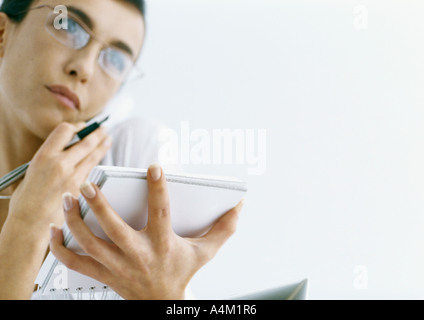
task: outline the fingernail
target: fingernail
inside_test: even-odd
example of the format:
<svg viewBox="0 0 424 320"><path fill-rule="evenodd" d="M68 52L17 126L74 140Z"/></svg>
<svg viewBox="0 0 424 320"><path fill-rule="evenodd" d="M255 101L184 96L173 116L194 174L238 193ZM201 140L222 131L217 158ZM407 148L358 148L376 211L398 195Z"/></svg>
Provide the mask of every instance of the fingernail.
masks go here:
<svg viewBox="0 0 424 320"><path fill-rule="evenodd" d="M91 183L87 181L88 182L83 183L80 188L82 194L87 198L91 199L95 197L96 196L96 192Z"/></svg>
<svg viewBox="0 0 424 320"><path fill-rule="evenodd" d="M71 193L67 192L62 195L63 203L63 207L65 211L70 211L73 207L73 198Z"/></svg>
<svg viewBox="0 0 424 320"><path fill-rule="evenodd" d="M158 181L161 177L162 173L161 166L157 164L156 164L149 166L149 171L153 181Z"/></svg>

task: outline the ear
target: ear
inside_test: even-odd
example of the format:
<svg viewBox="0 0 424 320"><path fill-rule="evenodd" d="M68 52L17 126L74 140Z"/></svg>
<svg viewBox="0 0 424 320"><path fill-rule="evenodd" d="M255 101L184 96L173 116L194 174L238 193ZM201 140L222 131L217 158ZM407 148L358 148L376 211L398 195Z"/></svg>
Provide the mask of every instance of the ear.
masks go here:
<svg viewBox="0 0 424 320"><path fill-rule="evenodd" d="M4 12L0 12L0 58L3 58L5 50L6 41L6 37L7 33L6 31L10 24L10 22L9 18Z"/></svg>

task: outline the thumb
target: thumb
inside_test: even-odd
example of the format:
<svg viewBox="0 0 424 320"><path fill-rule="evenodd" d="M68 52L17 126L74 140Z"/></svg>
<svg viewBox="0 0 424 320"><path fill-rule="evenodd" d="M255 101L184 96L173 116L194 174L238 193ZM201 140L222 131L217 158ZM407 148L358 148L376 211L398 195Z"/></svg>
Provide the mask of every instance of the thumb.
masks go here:
<svg viewBox="0 0 424 320"><path fill-rule="evenodd" d="M212 227L206 235L202 237L204 248L204 252L206 255L208 261L214 257L218 251L228 240L236 231L240 213L244 205L245 200L243 198L237 206L233 208L223 215Z"/></svg>

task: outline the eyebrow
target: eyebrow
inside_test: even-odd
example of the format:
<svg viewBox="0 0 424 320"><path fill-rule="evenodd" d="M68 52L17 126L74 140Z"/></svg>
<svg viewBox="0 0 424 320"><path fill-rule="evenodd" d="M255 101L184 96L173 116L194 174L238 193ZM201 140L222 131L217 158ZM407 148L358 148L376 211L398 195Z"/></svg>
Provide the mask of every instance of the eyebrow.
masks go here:
<svg viewBox="0 0 424 320"><path fill-rule="evenodd" d="M92 20L86 13L76 7L70 6L66 8L69 9L67 10L74 14L91 30L93 30L94 26L94 24ZM119 40L117 40L112 42L112 45L124 51L130 55L131 57L135 57L133 51L128 45L123 42Z"/></svg>
<svg viewBox="0 0 424 320"><path fill-rule="evenodd" d="M114 41L113 40L112 45L126 52L133 58L134 56L134 54L131 48L123 42L121 41Z"/></svg>
<svg viewBox="0 0 424 320"><path fill-rule="evenodd" d="M74 14L92 30L94 26L92 19L84 12L77 8L70 6L66 8L71 12Z"/></svg>

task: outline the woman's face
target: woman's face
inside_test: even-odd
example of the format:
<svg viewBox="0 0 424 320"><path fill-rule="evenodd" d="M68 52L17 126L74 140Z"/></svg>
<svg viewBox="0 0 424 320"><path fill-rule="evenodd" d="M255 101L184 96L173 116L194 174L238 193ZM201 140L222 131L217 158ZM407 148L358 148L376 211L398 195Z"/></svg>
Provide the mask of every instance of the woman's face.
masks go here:
<svg viewBox="0 0 424 320"><path fill-rule="evenodd" d="M79 50L69 48L58 41L46 31L45 25L47 17L53 11L47 7L30 11L21 23L16 24L3 17L0 26L4 27L0 35L0 105L10 120L17 122L16 125L24 125L31 133L44 140L58 124L65 121L70 122L86 121L98 114L109 100L116 94L122 83L109 76L98 64L98 58L104 44L92 39L87 46ZM30 6L47 5L54 7L62 5L79 9L92 21L92 30L97 37L107 44L123 43L132 50L134 62L141 49L144 38L144 23L141 14L133 5L121 0L47 0L37 1ZM80 102L78 108L73 108L57 94L48 89L59 87L67 88L77 96Z"/></svg>

